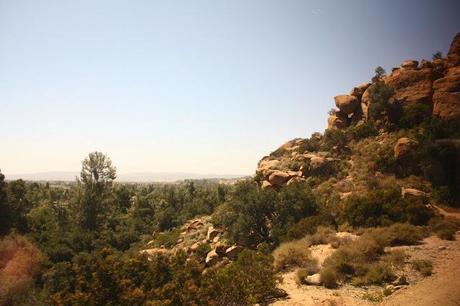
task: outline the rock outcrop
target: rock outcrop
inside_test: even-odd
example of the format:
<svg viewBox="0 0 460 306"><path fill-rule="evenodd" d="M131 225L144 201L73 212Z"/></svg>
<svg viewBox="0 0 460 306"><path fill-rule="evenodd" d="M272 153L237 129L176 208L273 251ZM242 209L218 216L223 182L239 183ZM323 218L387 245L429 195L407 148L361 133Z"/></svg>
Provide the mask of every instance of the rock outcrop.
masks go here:
<svg viewBox="0 0 460 306"><path fill-rule="evenodd" d="M417 63L415 66L405 66L408 67L415 67L413 68L409 68L399 69L384 78L384 82L394 90L394 99L399 102L406 103L423 103L430 104L433 93L433 70L430 68L416 69L418 62L416 61L409 61ZM406 60L401 66L402 68L404 64L409 65Z"/></svg>
<svg viewBox="0 0 460 306"><path fill-rule="evenodd" d="M418 145L418 142L414 140L404 137L399 139L395 145L394 150L394 155L396 159L400 159L405 157L409 155L415 151Z"/></svg>
<svg viewBox="0 0 460 306"><path fill-rule="evenodd" d="M332 113L331 113L328 119L328 128L337 128L342 129L348 127L350 121L347 115L344 113L340 111L336 111Z"/></svg>
<svg viewBox="0 0 460 306"><path fill-rule="evenodd" d="M416 60L409 59L401 63L399 67L393 68L391 73L384 77L382 81L393 90L393 94L390 98L390 103L397 103L403 105L419 103L423 103L432 107L434 116L437 116L443 119L449 119L460 118L460 32L454 38L446 58L434 59L433 61L423 60L420 63ZM351 123L355 123L362 119L368 120L368 113L369 107L372 103L371 98L371 83L366 83L357 86L352 89L349 95L339 95L334 97L335 103L338 110L332 111L328 119L328 128L346 129Z"/></svg>
<svg viewBox="0 0 460 306"><path fill-rule="evenodd" d="M460 66L456 66L448 69L446 75L442 78L439 79L434 82L433 107L433 114L442 118L449 119L456 118L460 117Z"/></svg>
<svg viewBox="0 0 460 306"><path fill-rule="evenodd" d="M339 95L334 97L336 106L340 111L346 115L349 115L354 113L359 106L359 100L357 96L351 95Z"/></svg>

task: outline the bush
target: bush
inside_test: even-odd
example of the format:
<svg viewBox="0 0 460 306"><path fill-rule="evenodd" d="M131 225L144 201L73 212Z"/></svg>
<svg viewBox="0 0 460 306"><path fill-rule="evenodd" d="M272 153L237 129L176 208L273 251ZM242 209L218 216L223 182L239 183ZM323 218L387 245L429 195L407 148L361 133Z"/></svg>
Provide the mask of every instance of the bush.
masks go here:
<svg viewBox="0 0 460 306"><path fill-rule="evenodd" d="M214 302L208 304L217 305L251 305L262 302L275 293L276 281L275 274L272 268L272 257L258 252L245 250L239 254L237 260L221 269L212 271L206 275L205 283L207 286L207 294L211 297Z"/></svg>
<svg viewBox="0 0 460 306"><path fill-rule="evenodd" d="M321 281L325 287L331 289L336 288L338 284L337 281L337 274L333 268L326 267L321 270L320 275Z"/></svg>
<svg viewBox="0 0 460 306"><path fill-rule="evenodd" d="M386 184L379 183L368 192L358 195L354 194L346 200L344 214L343 216L346 222L355 227L365 227L386 226L396 222L410 222L417 225L425 225L434 214L420 201L416 200L402 199L400 188L396 183Z"/></svg>
<svg viewBox="0 0 460 306"><path fill-rule="evenodd" d="M287 232L285 240L290 240L299 239L303 237L308 234L312 234L316 232L318 226L322 224L324 224L325 221L319 216L309 216L311 217L306 217L289 227L288 231Z"/></svg>
<svg viewBox="0 0 460 306"><path fill-rule="evenodd" d="M371 284L378 285L391 281L395 279L395 275L392 270L391 266L387 263L383 262L377 262L364 266L366 267L360 267L366 270L364 275L353 278L352 283L353 285L358 286L367 285Z"/></svg>
<svg viewBox="0 0 460 306"><path fill-rule="evenodd" d="M305 268L301 268L296 271L295 281L297 285L300 285L305 284L305 281L308 276L318 273L320 271L319 267L315 264L311 264L311 265Z"/></svg>
<svg viewBox="0 0 460 306"><path fill-rule="evenodd" d="M354 126L349 127L347 131L347 133L351 139L358 141L359 140L369 137L378 135L378 130L375 126L374 122L371 122L367 121L369 122L360 123Z"/></svg>
<svg viewBox="0 0 460 306"><path fill-rule="evenodd" d="M324 268L330 269L336 273L338 279L345 281L351 280L354 285L379 284L390 281L395 277L392 268L393 262L383 255L385 246L396 245L407 243L412 244L420 240L423 236L422 230L412 225L406 224L396 224L390 227L373 229L367 231L357 239L347 244L341 245L323 264Z"/></svg>
<svg viewBox="0 0 460 306"><path fill-rule="evenodd" d="M452 222L439 218L436 218L431 220L430 225L432 229L433 233L434 231L438 237L444 240L455 240L455 234L457 230L457 225Z"/></svg>
<svg viewBox="0 0 460 306"><path fill-rule="evenodd" d="M309 244L307 240L303 239L300 240L282 243L273 253L274 259L274 266L275 270L279 271L284 270L295 267L305 267L317 264L315 260L311 257L311 253L309 249Z"/></svg>
<svg viewBox="0 0 460 306"><path fill-rule="evenodd" d="M432 262L428 260L413 260L412 263L413 268L419 272L424 276L429 276L432 274L433 268Z"/></svg>
<svg viewBox="0 0 460 306"><path fill-rule="evenodd" d="M431 108L429 105L421 103L411 103L413 104L408 104L403 107L403 112L401 117L399 121L399 126L403 128L411 128L416 126L426 121L431 119Z"/></svg>

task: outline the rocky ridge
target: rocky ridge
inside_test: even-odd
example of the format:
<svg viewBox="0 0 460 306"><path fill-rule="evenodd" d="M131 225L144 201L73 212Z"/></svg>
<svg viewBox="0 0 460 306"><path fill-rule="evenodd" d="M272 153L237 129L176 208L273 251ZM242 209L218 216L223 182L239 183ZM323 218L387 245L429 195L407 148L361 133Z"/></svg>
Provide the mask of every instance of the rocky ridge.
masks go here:
<svg viewBox="0 0 460 306"><path fill-rule="evenodd" d="M407 60L401 63L399 67L393 68L390 74L382 77L383 83L391 88L394 94L388 99L390 103L403 106L411 104L424 104L428 106L433 116L448 120L449 119L460 119L460 33L458 33L453 40L446 57L429 61ZM257 165L256 178L263 188L278 187L296 182L307 180L313 174L325 174L341 161L334 156L334 149L321 151L311 149L311 140L322 143L323 135L316 133L309 139L297 138L287 142L269 155L262 158ZM346 129L352 125L359 125L369 120L369 107L373 103L371 94L373 83L369 82L355 86L348 94L338 95L334 97L336 109L330 111L328 119L328 129ZM416 148L416 143L413 139L403 138L397 141L394 150L395 158L402 158Z"/></svg>

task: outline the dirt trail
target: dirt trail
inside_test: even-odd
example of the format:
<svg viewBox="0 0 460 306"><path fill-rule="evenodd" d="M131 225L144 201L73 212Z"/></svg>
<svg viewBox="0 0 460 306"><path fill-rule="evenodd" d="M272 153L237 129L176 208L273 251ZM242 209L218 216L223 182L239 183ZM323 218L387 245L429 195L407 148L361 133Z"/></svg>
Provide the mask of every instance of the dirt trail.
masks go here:
<svg viewBox="0 0 460 306"><path fill-rule="evenodd" d="M408 305L427 306L460 306L460 233L456 233L456 241L444 241L435 236L427 237L422 244L417 246L404 247L411 259L424 259L432 261L434 267L433 274L428 277L411 281L409 286L404 287L386 298L380 303L372 303L362 298L366 290L350 286L344 286L336 290L332 290L316 286L302 286L298 287L295 281L295 271L286 273L282 275L284 281L278 286L289 294L289 299L278 301L272 305L285 306L308 306L318 305L357 306L379 305L386 306L404 306ZM312 255L320 255L320 262L324 261L325 254L329 255L331 251L327 246L317 246ZM448 211L436 206L436 207L443 216L460 219L460 212Z"/></svg>

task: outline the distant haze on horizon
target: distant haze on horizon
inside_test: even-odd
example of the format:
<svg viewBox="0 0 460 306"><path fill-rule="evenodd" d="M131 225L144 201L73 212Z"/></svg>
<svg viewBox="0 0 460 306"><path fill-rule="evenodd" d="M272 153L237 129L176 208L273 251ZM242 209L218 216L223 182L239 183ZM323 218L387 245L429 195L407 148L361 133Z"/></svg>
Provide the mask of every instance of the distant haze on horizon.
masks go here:
<svg viewBox="0 0 460 306"><path fill-rule="evenodd" d="M0 169L5 175L59 171L78 172L87 153L98 150L107 154L121 173L155 172L223 175L228 174L242 175L254 173L258 160L292 138L309 136L316 131L323 131L326 126L327 111L334 106L333 96L349 92L354 85L369 81L376 66L380 65L389 71L405 59L429 59L438 49L445 54L454 35L460 31L460 0L394 0L387 1L273 0L121 1L107 0L1 0L0 5L0 127L2 133L0 151Z"/></svg>

